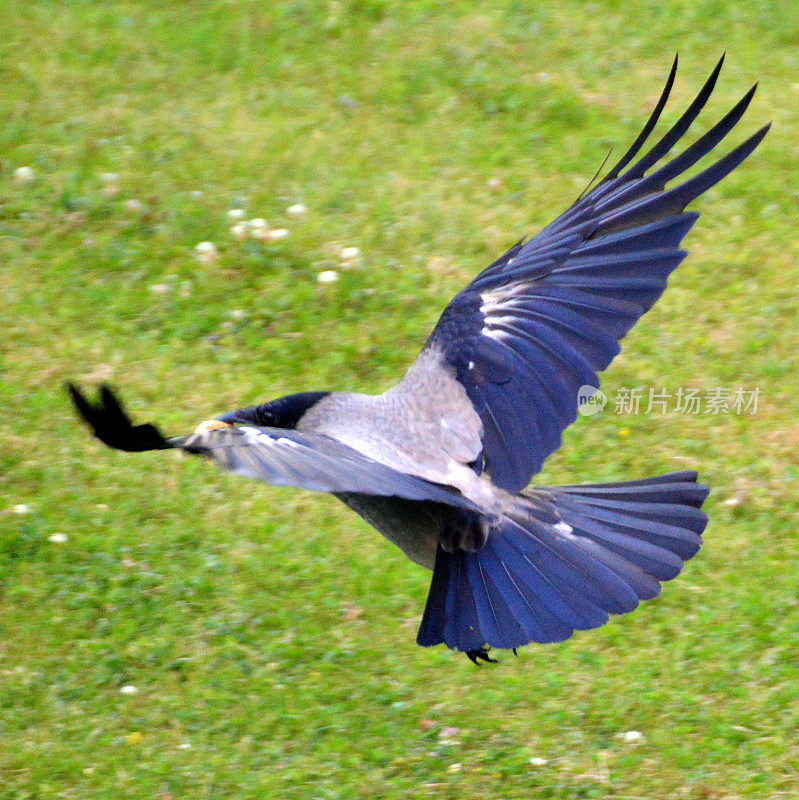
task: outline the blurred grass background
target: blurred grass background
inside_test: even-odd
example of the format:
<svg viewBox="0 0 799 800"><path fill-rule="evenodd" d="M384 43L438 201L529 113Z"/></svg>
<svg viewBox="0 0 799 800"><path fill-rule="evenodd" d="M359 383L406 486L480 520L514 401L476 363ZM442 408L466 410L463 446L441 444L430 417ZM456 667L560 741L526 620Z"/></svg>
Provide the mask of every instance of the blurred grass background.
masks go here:
<svg viewBox="0 0 799 800"><path fill-rule="evenodd" d="M799 80L795 5L790 2L449 2L6 2L0 46L0 324L0 797L7 798L538 798L796 798L797 626L797 123ZM660 303L635 329L602 384L611 396L620 387L760 388L757 414L599 416L576 422L540 478L543 483L629 479L694 466L712 487L705 547L658 599L598 630L476 670L462 656L413 644L430 577L332 499L280 490L218 474L210 466L155 453L132 457L101 448L77 422L64 397L63 381L113 382L140 420L155 419L176 434L230 408L308 388L381 390L403 374L449 297L519 236L535 232L574 199L608 151L621 154L647 117L677 49L682 63L666 119L673 121L726 49L727 64L699 131L727 110L756 79L762 84L735 142L769 119L776 125L754 157L695 206L705 213L687 242L691 253ZM231 207L291 231L280 242L239 241L229 233ZM219 259L202 265L192 253L198 241L214 241ZM346 245L362 250L354 269L341 270L337 253ZM340 281L322 287L315 276L338 268ZM285 208L300 201L308 214L289 218ZM644 735L636 745L617 736L631 729Z"/></svg>

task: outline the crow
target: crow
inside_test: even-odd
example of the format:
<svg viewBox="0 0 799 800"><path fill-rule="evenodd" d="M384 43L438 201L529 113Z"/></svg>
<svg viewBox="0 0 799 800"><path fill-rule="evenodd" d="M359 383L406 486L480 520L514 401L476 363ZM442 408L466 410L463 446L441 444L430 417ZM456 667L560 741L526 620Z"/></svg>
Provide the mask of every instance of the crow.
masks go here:
<svg viewBox="0 0 799 800"><path fill-rule="evenodd" d="M67 387L77 411L106 445L126 452L173 448L208 458L224 469L273 484L331 493L397 545L413 561L434 573L416 642L424 647L443 643L477 661L493 661L488 649L564 641L576 630L592 629L658 595L661 582L673 579L700 547L708 517L700 509L709 491L690 470L623 482L561 486L527 486L546 458L560 446L563 430L576 419L580 402L600 385L597 376L620 351L619 341L664 292L669 275L687 254L679 245L699 217L685 207L737 167L757 146L769 130L768 124L702 171L668 186L724 140L751 103L757 84L720 120L676 157L665 159L705 106L722 68L723 56L695 99L662 138L631 165L655 127L671 91L678 66L675 57L663 91L641 133L620 160L561 215L531 239L519 241L483 271L447 305L419 355L400 382L381 394L307 391L220 415L187 435L167 438L153 424L133 425L111 388L103 385L94 403L70 383Z"/></svg>

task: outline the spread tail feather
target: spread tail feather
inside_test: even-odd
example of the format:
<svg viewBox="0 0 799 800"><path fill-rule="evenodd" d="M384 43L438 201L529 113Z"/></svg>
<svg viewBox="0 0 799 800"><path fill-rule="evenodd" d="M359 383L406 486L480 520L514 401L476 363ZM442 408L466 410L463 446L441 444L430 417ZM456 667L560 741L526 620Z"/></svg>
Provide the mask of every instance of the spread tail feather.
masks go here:
<svg viewBox="0 0 799 800"><path fill-rule="evenodd" d="M608 621L609 615L631 612L640 602L657 596L661 582L675 578L684 563L699 550L708 517L700 510L709 488L696 483L697 473L686 471L624 483L538 488L519 495L515 505L492 525L485 545L477 553L457 550L451 554L438 547L431 587L417 640L423 647L442 643L460 651L475 651L487 645L499 648L515 648L532 642L547 643L568 639L574 631L598 627Z"/></svg>

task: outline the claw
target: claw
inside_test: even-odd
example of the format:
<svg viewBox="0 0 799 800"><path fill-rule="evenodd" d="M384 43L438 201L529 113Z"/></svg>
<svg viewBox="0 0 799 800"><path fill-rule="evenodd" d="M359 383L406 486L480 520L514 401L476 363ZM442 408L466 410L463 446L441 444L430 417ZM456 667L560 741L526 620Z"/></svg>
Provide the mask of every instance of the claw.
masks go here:
<svg viewBox="0 0 799 800"><path fill-rule="evenodd" d="M484 661L490 663L498 663L496 659L491 658L488 653L488 646L482 646L484 647L466 651L467 657L477 666L479 666L479 661Z"/></svg>

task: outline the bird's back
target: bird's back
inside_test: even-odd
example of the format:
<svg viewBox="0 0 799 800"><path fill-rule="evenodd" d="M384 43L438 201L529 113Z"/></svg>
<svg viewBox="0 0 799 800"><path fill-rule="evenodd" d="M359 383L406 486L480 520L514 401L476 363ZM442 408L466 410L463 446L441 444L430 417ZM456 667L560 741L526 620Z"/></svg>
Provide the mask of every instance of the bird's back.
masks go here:
<svg viewBox="0 0 799 800"><path fill-rule="evenodd" d="M480 457L482 424L463 388L436 351L426 351L411 367L401 382L380 395L352 393L331 393L310 409L298 423L298 430L324 434L340 441L381 463L428 480L457 487L468 495L472 484L479 480L472 466Z"/></svg>

